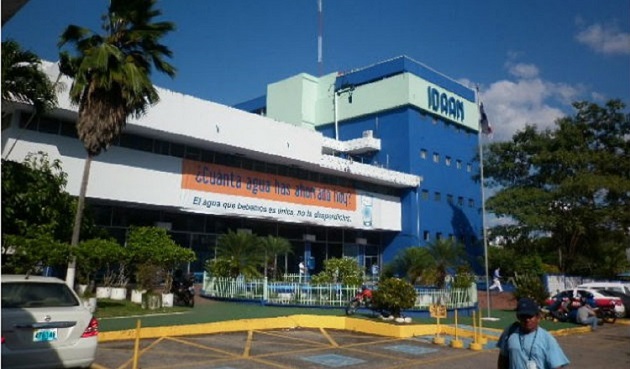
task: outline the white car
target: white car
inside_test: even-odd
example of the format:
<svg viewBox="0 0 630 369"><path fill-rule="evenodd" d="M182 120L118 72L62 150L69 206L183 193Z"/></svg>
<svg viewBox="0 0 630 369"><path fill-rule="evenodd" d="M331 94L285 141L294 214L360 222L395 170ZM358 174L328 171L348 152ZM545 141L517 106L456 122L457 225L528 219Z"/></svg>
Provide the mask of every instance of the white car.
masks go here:
<svg viewBox="0 0 630 369"><path fill-rule="evenodd" d="M630 284L626 283L618 282L588 282L590 283L585 283L578 286L578 288L590 288L600 290L604 289L609 290L617 291L625 294L630 295Z"/></svg>
<svg viewBox="0 0 630 369"><path fill-rule="evenodd" d="M98 335L98 322L83 304L78 296L62 280L51 277L16 275L1 275L1 298L2 302L1 313L1 360L3 369L49 368L90 367L95 359Z"/></svg>
<svg viewBox="0 0 630 369"><path fill-rule="evenodd" d="M584 288L576 287L578 288L564 290L555 294L547 300L547 306L553 305L555 301L564 300L570 300L574 299L578 296L585 297L588 299L593 299L597 307L605 307L613 305L616 317L625 317L625 308L621 299L605 290L600 290L589 288Z"/></svg>

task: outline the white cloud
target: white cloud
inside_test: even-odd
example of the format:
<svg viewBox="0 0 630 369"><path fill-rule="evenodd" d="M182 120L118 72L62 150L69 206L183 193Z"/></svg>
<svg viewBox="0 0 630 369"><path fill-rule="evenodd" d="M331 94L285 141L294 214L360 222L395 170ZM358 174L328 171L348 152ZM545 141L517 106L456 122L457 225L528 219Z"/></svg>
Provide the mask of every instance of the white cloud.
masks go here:
<svg viewBox="0 0 630 369"><path fill-rule="evenodd" d="M604 54L614 55L617 54L626 54L630 55L630 33L621 32L616 26L603 26L599 24L594 24L580 31L576 36L577 41L588 46L595 51Z"/></svg>
<svg viewBox="0 0 630 369"><path fill-rule="evenodd" d="M519 78L533 78L538 76L539 72L538 68L534 64L516 63L518 64L507 63L506 65L510 73L511 74Z"/></svg>
<svg viewBox="0 0 630 369"><path fill-rule="evenodd" d="M581 86L573 86L561 83L555 83L536 78L518 78L514 80L502 80L494 82L486 89L481 92L481 97L493 129L493 141L509 141L516 132L523 129L527 124L534 125L540 130L553 127L555 120L570 113L570 103L576 100L586 90ZM528 70L539 70L532 65Z"/></svg>

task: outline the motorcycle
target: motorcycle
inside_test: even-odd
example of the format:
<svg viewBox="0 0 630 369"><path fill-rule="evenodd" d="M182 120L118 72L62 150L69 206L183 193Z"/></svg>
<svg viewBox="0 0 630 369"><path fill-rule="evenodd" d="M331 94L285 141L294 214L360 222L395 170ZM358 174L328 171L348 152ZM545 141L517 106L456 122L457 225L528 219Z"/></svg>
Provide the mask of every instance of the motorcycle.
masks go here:
<svg viewBox="0 0 630 369"><path fill-rule="evenodd" d="M350 316L355 314L357 310L361 307L365 307L370 309L372 308L371 303L372 295L372 291L364 287L359 289L357 293L354 298L349 301L345 309L346 315Z"/></svg>
<svg viewBox="0 0 630 369"><path fill-rule="evenodd" d="M182 304L186 306L194 307L195 290L194 285L194 278L190 276L180 280L174 280L171 288L174 298L174 304L177 305Z"/></svg>

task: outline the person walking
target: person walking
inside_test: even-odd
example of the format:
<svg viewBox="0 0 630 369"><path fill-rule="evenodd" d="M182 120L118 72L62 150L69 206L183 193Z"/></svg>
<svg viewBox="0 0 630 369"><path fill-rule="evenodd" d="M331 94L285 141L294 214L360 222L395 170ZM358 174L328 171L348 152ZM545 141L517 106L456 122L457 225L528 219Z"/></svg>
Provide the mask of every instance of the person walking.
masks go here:
<svg viewBox="0 0 630 369"><path fill-rule="evenodd" d="M517 303L516 314L518 321L514 323L503 331L497 343L499 353L497 365L497 369L557 369L566 367L570 362L555 338L546 330L539 326L540 317L538 304L530 298L522 298Z"/></svg>
<svg viewBox="0 0 630 369"><path fill-rule="evenodd" d="M489 290L496 288L500 291L498 292L503 292L501 282L500 267L499 267L495 269L493 276L493 283L489 288Z"/></svg>

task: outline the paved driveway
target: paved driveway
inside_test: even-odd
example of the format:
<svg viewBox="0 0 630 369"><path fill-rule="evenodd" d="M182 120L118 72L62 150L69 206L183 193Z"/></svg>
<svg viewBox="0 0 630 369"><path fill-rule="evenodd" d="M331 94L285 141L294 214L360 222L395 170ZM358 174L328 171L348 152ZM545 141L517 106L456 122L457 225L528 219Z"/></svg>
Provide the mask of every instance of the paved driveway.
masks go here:
<svg viewBox="0 0 630 369"><path fill-rule="evenodd" d="M448 368L452 369L495 368L498 351L493 346L494 342L490 340L482 350L469 350L465 341L464 348L455 348L433 344L430 336L419 336L408 338L392 338L344 330L291 328L285 329L251 330L227 333L203 334L185 336L149 338L140 340L140 355L137 368L147 369L170 368L258 369L277 368L359 368L363 369L390 368ZM602 326L597 332L573 333L557 338L572 362L570 368L630 368L630 325L615 324ZM93 369L124 369L133 367L134 339L100 343Z"/></svg>

